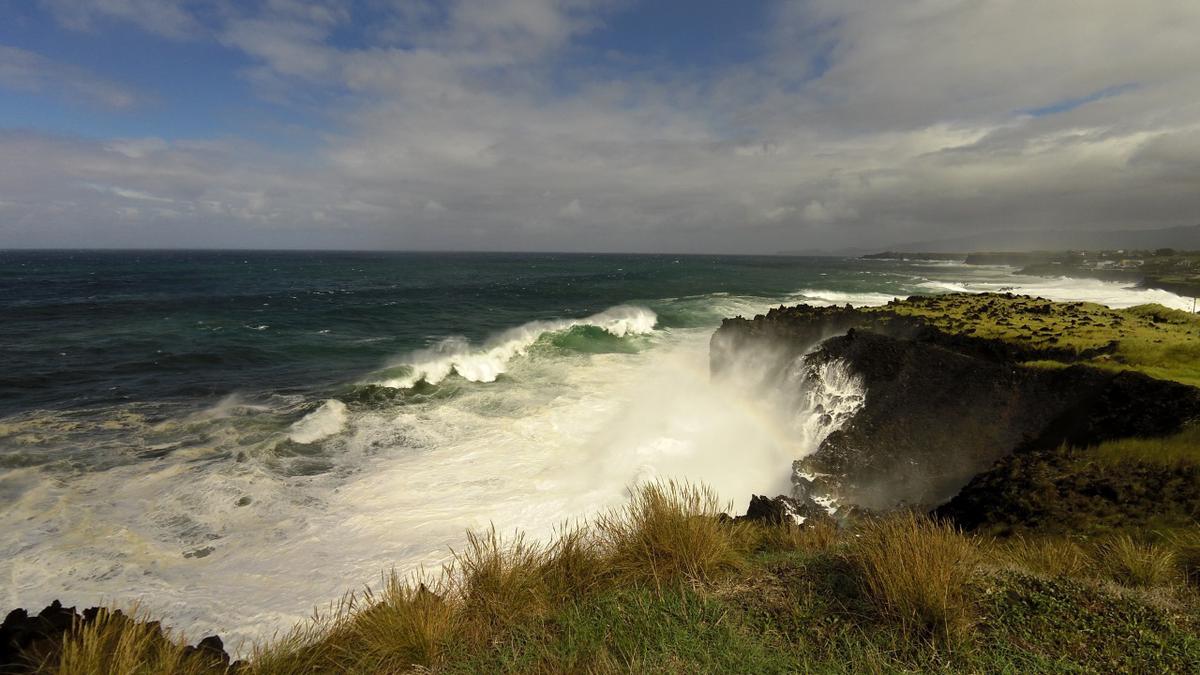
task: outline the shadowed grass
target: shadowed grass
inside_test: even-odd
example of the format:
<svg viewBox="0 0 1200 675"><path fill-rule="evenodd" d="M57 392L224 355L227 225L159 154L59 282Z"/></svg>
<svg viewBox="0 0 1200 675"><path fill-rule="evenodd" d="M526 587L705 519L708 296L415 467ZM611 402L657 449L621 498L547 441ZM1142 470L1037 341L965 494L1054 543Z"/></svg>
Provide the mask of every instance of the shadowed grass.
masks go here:
<svg viewBox="0 0 1200 675"><path fill-rule="evenodd" d="M1194 586L1200 587L1200 526L1174 532L1167 537L1170 547L1174 550L1179 571L1186 582Z"/></svg>
<svg viewBox="0 0 1200 675"><path fill-rule="evenodd" d="M1053 577L1080 578L1086 576L1093 565L1093 560L1080 544L1063 538L1031 538L1023 536L1017 536L999 546L999 555L1019 568L1035 573Z"/></svg>
<svg viewBox="0 0 1200 675"><path fill-rule="evenodd" d="M1108 465L1117 465L1127 462L1141 463L1169 467L1200 464L1200 425L1192 424L1175 435L1159 438L1129 438L1107 441L1088 449L1088 456Z"/></svg>

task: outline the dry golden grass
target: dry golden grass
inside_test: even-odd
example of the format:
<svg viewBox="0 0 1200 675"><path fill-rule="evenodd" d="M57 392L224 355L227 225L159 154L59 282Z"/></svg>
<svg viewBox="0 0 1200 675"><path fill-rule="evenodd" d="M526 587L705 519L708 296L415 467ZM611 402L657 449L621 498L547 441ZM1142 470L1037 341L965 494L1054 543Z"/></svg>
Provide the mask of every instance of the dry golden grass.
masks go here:
<svg viewBox="0 0 1200 675"><path fill-rule="evenodd" d="M171 673L185 675L225 672L224 666L207 655L189 654L185 643L160 630L158 622L152 622L135 607L127 613L102 609L95 620L74 629L69 633L56 654L52 655L38 672L66 675L109 675L115 673L133 675Z"/></svg>
<svg viewBox="0 0 1200 675"><path fill-rule="evenodd" d="M846 558L856 569L862 586L883 616L898 623L904 632L915 637L927 637L953 645L968 634L973 622L973 612L968 596L968 583L978 567L980 560L979 546L951 526L913 513L903 513L877 520L864 527L857 542L846 552Z"/></svg>
<svg viewBox="0 0 1200 675"><path fill-rule="evenodd" d="M753 544L750 527L745 524L736 524L722 518L723 511L715 492L706 487L671 481L648 484L632 492L626 506L596 519L598 541L608 554L611 568L621 577L637 581L648 581L656 585L681 581L706 584L741 566Z"/></svg>
<svg viewBox="0 0 1200 675"><path fill-rule="evenodd" d="M1140 543L1128 535L1122 534L1113 537L1097 546L1096 558L1101 571L1115 582L1126 586L1143 588L1168 585L1178 579L1177 557L1174 551L1167 547L1151 543Z"/></svg>
<svg viewBox="0 0 1200 675"><path fill-rule="evenodd" d="M544 591L549 556L546 547L527 542L520 533L506 542L492 529L483 534L467 533L467 547L454 554L452 581L460 604L459 611L464 637L481 645L498 632L540 616L550 607L550 599Z"/></svg>
<svg viewBox="0 0 1200 675"><path fill-rule="evenodd" d="M1059 538L1031 538L1017 536L998 547L998 553L1001 558L1027 571L1054 577L1059 576L1077 578L1086 576L1093 565L1092 559L1084 548L1071 540Z"/></svg>
<svg viewBox="0 0 1200 675"><path fill-rule="evenodd" d="M1195 526L1187 530L1173 532L1168 538L1168 543L1175 552L1178 569L1186 582L1193 585L1200 586L1200 526Z"/></svg>

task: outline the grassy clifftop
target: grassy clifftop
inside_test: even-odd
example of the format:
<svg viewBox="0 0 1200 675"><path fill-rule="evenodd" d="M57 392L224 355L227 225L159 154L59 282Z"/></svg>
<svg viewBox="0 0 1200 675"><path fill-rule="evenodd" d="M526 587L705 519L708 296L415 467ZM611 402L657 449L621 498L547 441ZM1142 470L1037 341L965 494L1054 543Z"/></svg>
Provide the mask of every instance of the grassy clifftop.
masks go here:
<svg viewBox="0 0 1200 675"><path fill-rule="evenodd" d="M998 340L1029 350L1027 363L1034 366L1054 367L1072 363L1080 363L1111 370L1134 370L1154 377L1200 386L1200 316L1152 304L1123 309L1113 309L1093 303L1058 303L1043 299L1009 294L951 294L939 296L916 297L875 308L862 308L862 312L915 317L946 333Z"/></svg>

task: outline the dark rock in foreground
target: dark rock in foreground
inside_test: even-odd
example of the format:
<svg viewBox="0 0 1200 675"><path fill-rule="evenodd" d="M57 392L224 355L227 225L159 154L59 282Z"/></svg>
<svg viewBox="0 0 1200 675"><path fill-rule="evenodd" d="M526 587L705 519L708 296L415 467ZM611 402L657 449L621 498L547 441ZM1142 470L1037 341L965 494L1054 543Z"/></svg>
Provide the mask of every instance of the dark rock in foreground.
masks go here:
<svg viewBox="0 0 1200 675"><path fill-rule="evenodd" d="M833 522L825 509L812 500L779 495L772 499L764 495L752 495L748 509L745 515L737 517L734 521L758 522L771 525L800 524L810 525L823 521Z"/></svg>
<svg viewBox="0 0 1200 675"><path fill-rule="evenodd" d="M83 628L97 621L103 612L108 613L108 620L137 620L126 616L119 610L110 610L94 607L79 612L73 607L65 607L56 600L35 615L31 615L23 608L9 612L0 628L0 673L9 674L40 672L37 666L60 649L63 640L71 630ZM230 658L220 638L214 635L202 639L197 645L186 647L186 654L192 658L201 659L216 671L241 668L241 661L230 665ZM157 621L144 624L156 635L153 639L168 641Z"/></svg>

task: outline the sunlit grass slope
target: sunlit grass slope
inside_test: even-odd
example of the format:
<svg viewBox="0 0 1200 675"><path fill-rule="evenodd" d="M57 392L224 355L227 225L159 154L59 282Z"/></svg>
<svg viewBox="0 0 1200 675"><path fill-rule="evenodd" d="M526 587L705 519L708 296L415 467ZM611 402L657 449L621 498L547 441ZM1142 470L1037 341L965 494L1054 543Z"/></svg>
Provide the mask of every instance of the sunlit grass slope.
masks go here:
<svg viewBox="0 0 1200 675"><path fill-rule="evenodd" d="M1058 303L1043 299L1005 294L947 294L897 302L877 308L862 308L867 312L893 312L900 315L915 316L945 332L1005 341L1048 354L1045 358L1030 358L1030 364L1051 367L1077 362L1113 370L1131 369L1159 378L1200 386L1200 316L1152 304L1123 309L1112 309L1093 303ZM1063 352L1076 355L1069 360L1062 358Z"/></svg>

